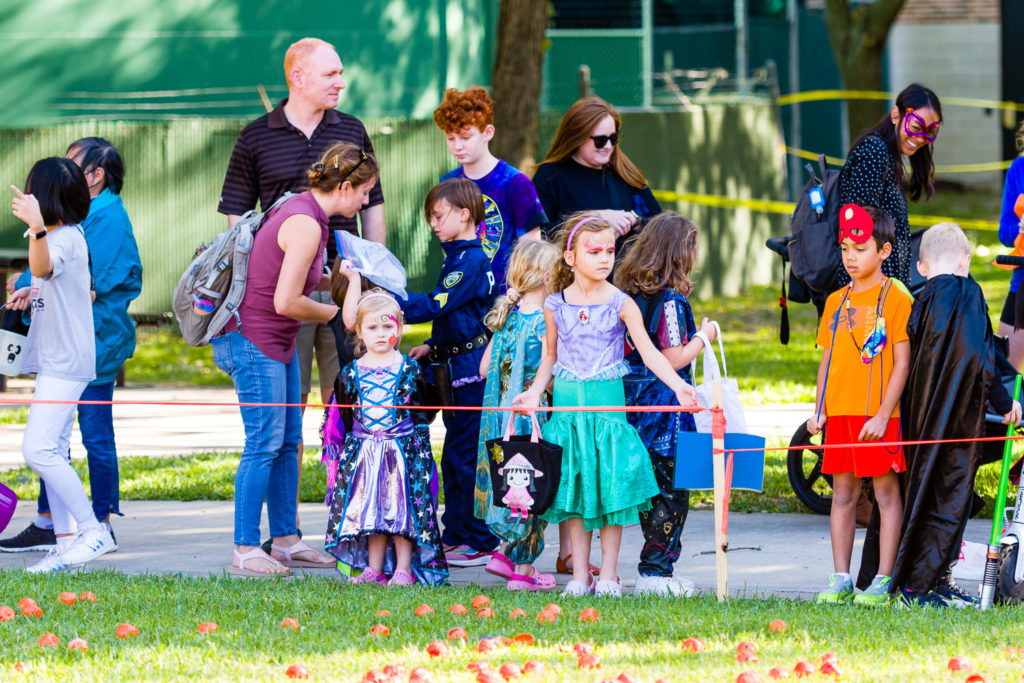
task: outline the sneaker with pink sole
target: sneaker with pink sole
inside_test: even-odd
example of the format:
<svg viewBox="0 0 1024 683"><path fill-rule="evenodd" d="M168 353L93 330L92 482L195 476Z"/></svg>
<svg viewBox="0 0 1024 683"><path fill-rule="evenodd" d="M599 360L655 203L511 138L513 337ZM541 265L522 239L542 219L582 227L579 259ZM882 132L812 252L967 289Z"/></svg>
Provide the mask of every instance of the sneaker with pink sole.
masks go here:
<svg viewBox="0 0 1024 683"><path fill-rule="evenodd" d="M474 566L487 565L492 558L493 552L481 552L467 545L458 546L446 548L445 553L446 562L449 566L460 567L470 567Z"/></svg>

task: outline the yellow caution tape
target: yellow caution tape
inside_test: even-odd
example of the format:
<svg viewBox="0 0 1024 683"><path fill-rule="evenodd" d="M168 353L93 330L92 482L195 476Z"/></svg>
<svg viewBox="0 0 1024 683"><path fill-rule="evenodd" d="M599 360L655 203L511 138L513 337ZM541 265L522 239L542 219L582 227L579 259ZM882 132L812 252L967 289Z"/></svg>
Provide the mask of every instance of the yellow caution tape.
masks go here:
<svg viewBox="0 0 1024 683"><path fill-rule="evenodd" d="M682 193L659 190L653 190L653 194L659 201L674 202L685 202L717 208L743 208L760 212L791 216L796 204L792 202L757 199L741 199L698 193ZM951 217L923 215L911 215L908 220L911 227L928 227L943 222L956 223L964 230L991 231L998 231L999 222L976 219L959 219Z"/></svg>
<svg viewBox="0 0 1024 683"><path fill-rule="evenodd" d="M938 165L934 168L936 173L964 173L1007 170L1013 161L997 161L995 162L984 162L968 164L946 165ZM809 151L786 146L785 150L787 154L814 161L818 161L818 155ZM843 159L827 156L825 161L835 166L841 166L845 163Z"/></svg>
<svg viewBox="0 0 1024 683"><path fill-rule="evenodd" d="M898 93L875 91L830 89L832 90L814 90L788 94L778 97L778 103L782 106L807 102L843 99L876 100L894 100ZM1006 110L1024 112L1024 104L1012 102L973 98L951 97L945 96L940 99L944 105Z"/></svg>
<svg viewBox="0 0 1024 683"><path fill-rule="evenodd" d="M798 103L844 99L879 100L894 100L898 93L875 91L830 89L799 92L780 96L778 102L780 106L784 106ZM942 97L942 102L948 105L1024 112L1024 104L1002 101L973 98L951 97ZM967 164L937 165L935 169L936 173L965 173L1007 170L1012 161L997 161ZM808 151L786 147L787 153L811 160L818 160L818 155ZM844 160L833 157L826 157L829 164L842 165Z"/></svg>
<svg viewBox="0 0 1024 683"><path fill-rule="evenodd" d="M773 200L737 199L714 195L695 193L682 193L654 190L653 193L656 199L673 202L683 201L718 208L746 208L756 211L779 214L791 215L796 204L790 202Z"/></svg>

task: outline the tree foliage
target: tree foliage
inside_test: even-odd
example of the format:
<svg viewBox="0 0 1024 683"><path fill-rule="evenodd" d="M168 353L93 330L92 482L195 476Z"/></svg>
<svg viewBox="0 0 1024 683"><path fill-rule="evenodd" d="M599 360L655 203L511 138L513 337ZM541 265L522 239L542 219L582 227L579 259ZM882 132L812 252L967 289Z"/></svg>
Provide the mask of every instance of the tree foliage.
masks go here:
<svg viewBox="0 0 1024 683"><path fill-rule="evenodd" d="M852 2L848 0L824 0L824 21L839 71L845 87L852 90L883 90L883 77L882 73L883 57L889 32L906 0L874 0L870 2ZM875 100L860 100L852 99L848 101L849 129L852 141L863 130L875 124L885 111L885 103Z"/></svg>
<svg viewBox="0 0 1024 683"><path fill-rule="evenodd" d="M521 169L528 170L534 164L534 155L538 142L538 126L545 36L548 20L548 0L501 0L497 40L492 76L496 134L491 148L494 154Z"/></svg>

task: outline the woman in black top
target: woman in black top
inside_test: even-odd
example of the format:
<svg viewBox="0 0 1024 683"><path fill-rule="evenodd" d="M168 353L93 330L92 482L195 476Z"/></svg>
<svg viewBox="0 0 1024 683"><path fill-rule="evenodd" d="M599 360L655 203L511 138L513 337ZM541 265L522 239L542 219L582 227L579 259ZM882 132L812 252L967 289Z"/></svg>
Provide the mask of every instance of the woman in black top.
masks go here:
<svg viewBox="0 0 1024 683"><path fill-rule="evenodd" d="M568 216L579 211L595 211L613 227L619 237L626 235L652 216L661 212L661 208L648 187L646 177L628 158L618 146L621 135L621 119L614 107L598 97L587 97L574 103L562 118L548 154L535 172L533 182L545 212L551 220L550 230L555 231Z"/></svg>
<svg viewBox="0 0 1024 683"><path fill-rule="evenodd" d="M895 225L895 242L892 256L883 262L882 270L885 275L899 279L906 284L910 280L911 255L907 197L916 202L924 195L927 200L934 192L932 177L934 170L932 147L942 121L941 105L937 96L932 90L918 84L911 84L900 93L890 113L857 139L851 148L839 179L839 205L850 203L876 207L888 213ZM840 288L851 280L843 268L837 271L835 287ZM904 156L909 157L910 177L904 177Z"/></svg>

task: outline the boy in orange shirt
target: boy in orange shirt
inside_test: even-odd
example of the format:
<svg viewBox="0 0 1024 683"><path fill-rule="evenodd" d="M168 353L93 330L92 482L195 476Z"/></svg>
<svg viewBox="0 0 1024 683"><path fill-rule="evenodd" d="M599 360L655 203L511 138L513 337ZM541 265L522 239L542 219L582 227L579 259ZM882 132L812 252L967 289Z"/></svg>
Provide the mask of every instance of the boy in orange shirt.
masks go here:
<svg viewBox="0 0 1024 683"><path fill-rule="evenodd" d="M907 377L910 351L906 326L913 300L901 282L883 276L880 264L891 255L895 229L891 217L876 208L847 204L840 209L839 241L844 265L853 282L828 296L816 341L824 350L817 377L817 413L806 423L812 435L825 428L825 445L876 441L891 442L900 441L899 401ZM906 470L902 446L871 446L825 448L822 472L833 475L833 496L830 521L834 568L828 587L814 597L817 603L880 605L888 602L891 577L902 520L902 506L897 474ZM855 528L855 506L861 490L860 477L872 477L880 513L879 570L869 587L855 597L850 567Z"/></svg>

